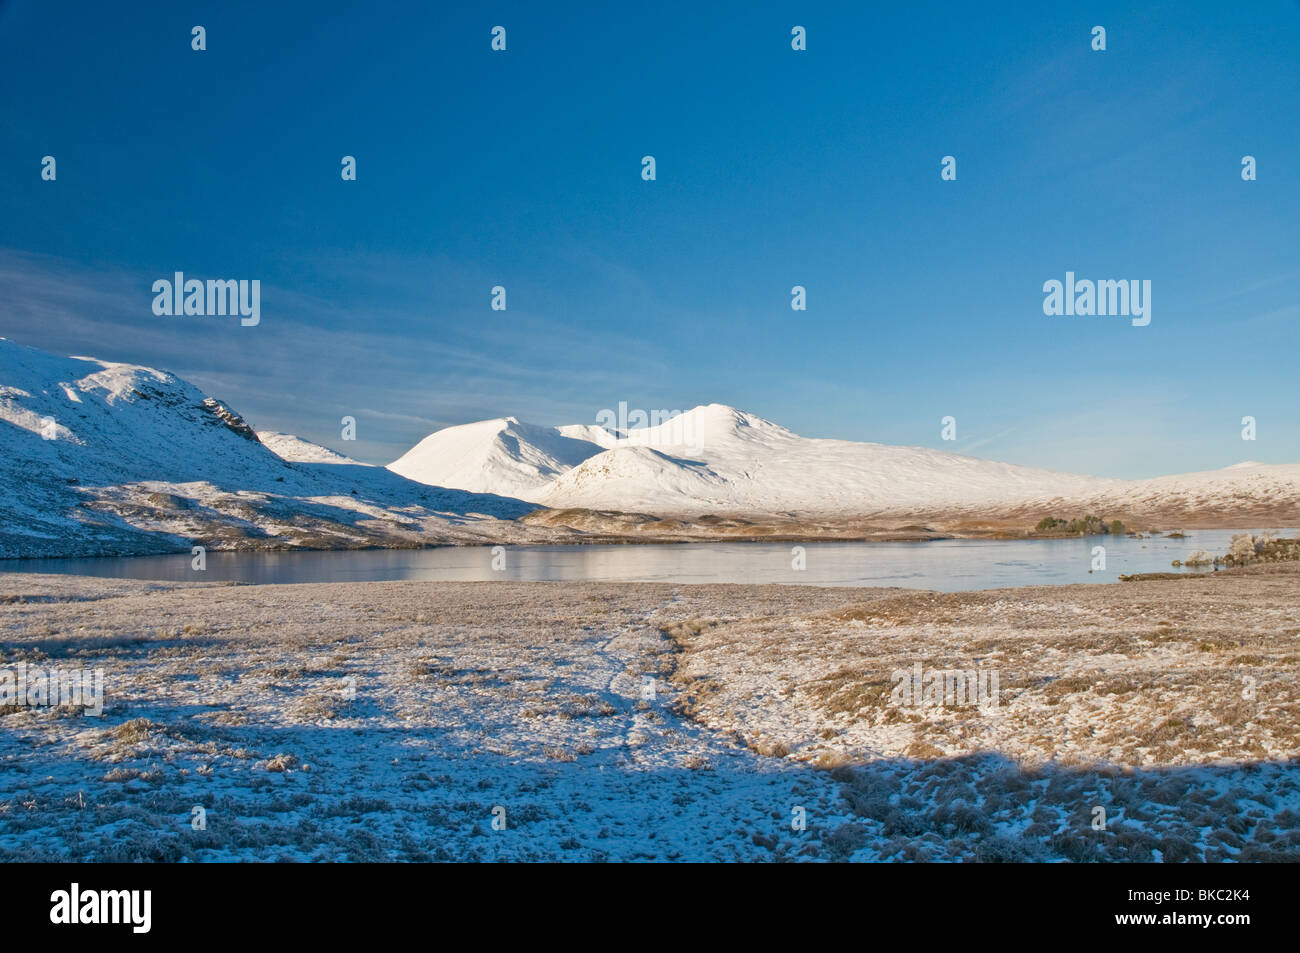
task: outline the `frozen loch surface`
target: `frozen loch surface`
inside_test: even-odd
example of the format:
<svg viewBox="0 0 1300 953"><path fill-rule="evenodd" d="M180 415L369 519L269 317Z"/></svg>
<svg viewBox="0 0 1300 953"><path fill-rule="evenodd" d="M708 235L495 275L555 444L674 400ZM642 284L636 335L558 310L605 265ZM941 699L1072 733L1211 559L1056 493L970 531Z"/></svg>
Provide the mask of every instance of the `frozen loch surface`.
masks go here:
<svg viewBox="0 0 1300 953"><path fill-rule="evenodd" d="M890 586L955 591L1021 585L1116 581L1121 574L1171 571L1172 560L1184 560L1197 548L1218 554L1228 550L1235 530L1196 530L1184 538L1105 536L1012 540L951 539L922 542L801 542L803 570L793 569L792 544L760 542L625 545L467 546L412 550L208 553L204 572L194 572L189 552L162 556L5 560L1 570L176 581L230 581L261 584L403 580L462 582L491 581L754 583L836 586ZM1095 548L1105 550L1105 568L1096 570Z"/></svg>

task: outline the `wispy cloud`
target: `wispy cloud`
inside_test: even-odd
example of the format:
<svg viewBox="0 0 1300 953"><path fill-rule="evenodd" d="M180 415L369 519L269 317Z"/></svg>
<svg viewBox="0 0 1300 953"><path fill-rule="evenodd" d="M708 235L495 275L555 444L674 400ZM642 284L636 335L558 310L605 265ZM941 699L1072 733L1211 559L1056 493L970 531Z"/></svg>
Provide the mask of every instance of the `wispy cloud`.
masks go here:
<svg viewBox="0 0 1300 953"><path fill-rule="evenodd" d="M569 333L561 321L522 307L491 313L486 295L477 314L458 310L434 316L434 307L409 300L426 289L412 276L413 260L369 261L366 268L394 283L381 295L376 287L353 289L336 301L265 282L262 287L262 324L244 329L234 319L154 316L151 281L162 276L83 267L45 256L0 249L0 284L5 290L5 306L0 312L0 335L47 350L157 366L184 377L236 407L257 427L294 432L313 439L337 438L339 418L346 414L358 418L358 447L374 460L390 460L435 427L524 412L542 422L594 418L593 395L619 395L648 384L671 362L664 348L634 338L616 325L599 338ZM620 362L617 357L635 354L636 362Z"/></svg>

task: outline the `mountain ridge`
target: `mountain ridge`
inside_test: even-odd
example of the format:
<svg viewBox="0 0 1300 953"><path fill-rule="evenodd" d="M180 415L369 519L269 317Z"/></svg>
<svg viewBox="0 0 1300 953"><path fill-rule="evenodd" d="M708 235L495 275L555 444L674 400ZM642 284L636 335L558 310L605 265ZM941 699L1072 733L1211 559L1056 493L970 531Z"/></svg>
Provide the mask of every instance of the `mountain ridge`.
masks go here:
<svg viewBox="0 0 1300 953"><path fill-rule="evenodd" d="M558 434L588 443L588 449L574 453L575 463L551 459L544 472L534 467L523 473L499 445L489 470L472 463L487 454L468 445L438 438L450 431L472 436L474 424L435 432L418 445L439 449L417 461L408 452L399 472L417 481L456 486L467 469L475 480L464 485L480 492L504 492L549 508L651 514L673 518L710 512L752 516L778 514L827 519L920 515L941 516L1093 507L1113 512L1184 514L1217 506L1256 512L1278 503L1282 514L1300 511L1286 502L1300 500L1300 464L1262 464L1248 460L1217 470L1133 480L1097 477L993 461L944 450L801 436L774 422L725 404L705 404L653 425L618 431L589 424L544 428L509 419L520 436Z"/></svg>
<svg viewBox="0 0 1300 953"><path fill-rule="evenodd" d="M1239 463L1223 469L1133 481L1112 480L1011 465L934 449L802 437L771 421L722 404L702 405L672 419L623 430L583 423L547 429L508 416L435 431L388 467L371 465L278 430L255 431L232 407L169 372L124 363L53 355L0 338L0 524L0 557L114 555L185 551L193 544L216 549L320 549L435 545L734 538L905 538L1022 533L1044 515L1134 517L1168 526L1276 526L1300 524L1300 464Z"/></svg>

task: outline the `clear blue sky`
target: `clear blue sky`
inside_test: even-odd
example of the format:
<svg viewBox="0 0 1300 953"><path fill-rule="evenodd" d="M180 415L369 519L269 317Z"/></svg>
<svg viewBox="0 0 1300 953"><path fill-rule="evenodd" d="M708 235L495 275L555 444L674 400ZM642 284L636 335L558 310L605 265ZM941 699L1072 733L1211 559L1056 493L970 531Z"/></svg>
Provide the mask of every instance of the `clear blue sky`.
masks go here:
<svg viewBox="0 0 1300 953"><path fill-rule="evenodd" d="M573 4L320 3L293 15L264 2L102 4L0 0L0 335L50 350L162 366L194 381L262 427L289 431L385 463L437 426L511 414L535 423L592 422L603 407L682 408L713 401L736 405L808 435L932 446L1015 462L1126 478L1300 457L1300 6L1297 2L1120 4ZM180 269L195 278L260 278L263 322L154 316L151 283ZM1042 283L1070 270L1082 277L1151 279L1152 324L1140 329L1117 317L1044 317ZM342 415L358 418L358 443L339 442ZM490 311L490 287L507 287L509 311ZM940 440L940 417L957 417L959 441ZM790 288L808 287L808 311L791 311ZM507 27L508 52L490 50L491 27ZM940 181L941 156L957 157L958 180ZM358 181L341 181L340 158L357 157ZM790 50L793 25L808 28L808 51ZM642 155L656 156L658 181L641 181ZM1240 419L1257 417L1259 440L1242 442ZM1244 154L1258 158L1258 181L1240 179ZM1107 51L1089 49L1093 25L1107 27ZM193 25L207 28L207 51L190 50ZM57 181L40 179L45 154L57 158Z"/></svg>

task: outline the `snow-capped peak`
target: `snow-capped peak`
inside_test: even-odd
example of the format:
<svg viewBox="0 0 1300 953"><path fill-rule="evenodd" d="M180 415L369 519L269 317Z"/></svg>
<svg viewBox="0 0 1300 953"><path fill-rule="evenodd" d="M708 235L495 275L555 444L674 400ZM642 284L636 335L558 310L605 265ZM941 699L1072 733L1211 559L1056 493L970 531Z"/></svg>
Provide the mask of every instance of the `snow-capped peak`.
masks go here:
<svg viewBox="0 0 1300 953"><path fill-rule="evenodd" d="M1130 501L1154 508L1163 500L1238 501L1298 493L1300 466L1269 466L1248 462L1218 471L1145 481L1112 480L999 463L942 450L802 437L773 422L727 405L712 402L670 417L620 409L617 421L607 411L598 418L603 426L538 427L507 418L448 428L429 436L390 468L419 482L511 496L548 506L684 515L712 512L854 516L968 511L991 512L1027 505L1049 505L1064 509L1090 502L1103 509L1126 510Z"/></svg>
<svg viewBox="0 0 1300 953"><path fill-rule="evenodd" d="M629 444L656 447L702 448L706 445L739 439L750 439L758 434L794 436L790 431L760 417L723 404L712 403L698 406L657 424L628 430L626 439Z"/></svg>
<svg viewBox="0 0 1300 953"><path fill-rule="evenodd" d="M443 428L431 434L388 467L394 472L422 483L459 489L493 486L492 492L523 499L555 477L601 451L602 447L588 440L567 436L555 428L540 427L521 422L514 416Z"/></svg>
<svg viewBox="0 0 1300 953"><path fill-rule="evenodd" d="M1098 490L1113 482L989 462L942 451L804 438L760 416L713 402L667 418L623 409L615 427L570 426L544 429L506 417L434 432L389 468L419 482L511 496L552 506L672 513L725 510L770 513L791 511L848 514Z"/></svg>

